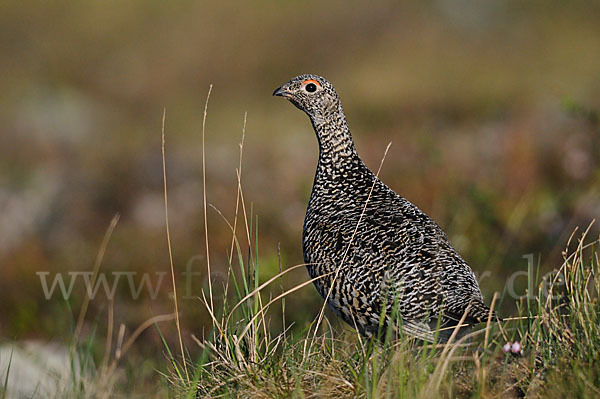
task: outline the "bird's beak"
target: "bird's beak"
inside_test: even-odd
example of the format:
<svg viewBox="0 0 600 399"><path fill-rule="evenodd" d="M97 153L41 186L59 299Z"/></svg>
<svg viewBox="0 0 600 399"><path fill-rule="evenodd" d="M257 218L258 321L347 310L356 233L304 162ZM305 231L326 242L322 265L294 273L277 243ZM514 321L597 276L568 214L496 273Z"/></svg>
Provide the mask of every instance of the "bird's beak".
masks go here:
<svg viewBox="0 0 600 399"><path fill-rule="evenodd" d="M279 87L273 92L273 96L280 96L285 97L287 98L292 97L292 93L286 90L281 87Z"/></svg>

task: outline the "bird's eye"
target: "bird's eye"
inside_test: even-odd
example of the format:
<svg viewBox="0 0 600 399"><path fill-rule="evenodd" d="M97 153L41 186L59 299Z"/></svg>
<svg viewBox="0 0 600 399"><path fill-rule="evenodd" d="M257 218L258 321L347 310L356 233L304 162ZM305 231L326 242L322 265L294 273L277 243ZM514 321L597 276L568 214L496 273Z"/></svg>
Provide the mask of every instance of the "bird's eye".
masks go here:
<svg viewBox="0 0 600 399"><path fill-rule="evenodd" d="M305 80L305 81L301 83L304 85L304 90L309 93L313 93L317 91L318 86L320 86L320 84L318 81L311 79L308 80Z"/></svg>
<svg viewBox="0 0 600 399"><path fill-rule="evenodd" d="M312 93L316 91L317 90L317 86L313 83L310 83L305 86L305 90L310 93Z"/></svg>

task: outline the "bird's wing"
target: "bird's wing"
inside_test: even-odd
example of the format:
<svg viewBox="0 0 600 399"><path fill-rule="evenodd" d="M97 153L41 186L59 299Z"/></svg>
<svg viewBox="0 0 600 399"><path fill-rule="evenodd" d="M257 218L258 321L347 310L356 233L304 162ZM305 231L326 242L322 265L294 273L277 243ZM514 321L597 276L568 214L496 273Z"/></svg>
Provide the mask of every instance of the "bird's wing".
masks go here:
<svg viewBox="0 0 600 399"><path fill-rule="evenodd" d="M474 323L487 320L490 311L483 301L476 278L472 270L454 249L442 229L430 218L407 200L399 196L384 185L383 190L387 191L390 201L378 203L378 208L368 217L373 219L372 224L381 228L382 249L393 262L390 266L389 275L398 282L398 289L404 298L405 309L399 309L412 319L418 320L420 315L432 320L441 312L446 320L458 322L468 308L467 323ZM427 330L424 325L414 323L403 329L423 333Z"/></svg>

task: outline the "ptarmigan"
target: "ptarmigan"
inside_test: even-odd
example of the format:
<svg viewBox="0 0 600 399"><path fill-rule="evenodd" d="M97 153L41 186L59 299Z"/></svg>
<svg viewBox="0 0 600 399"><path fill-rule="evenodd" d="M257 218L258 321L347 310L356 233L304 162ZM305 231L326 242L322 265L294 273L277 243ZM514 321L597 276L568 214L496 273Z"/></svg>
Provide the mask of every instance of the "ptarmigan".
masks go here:
<svg viewBox="0 0 600 399"><path fill-rule="evenodd" d="M303 255L310 276L317 279L314 286L336 313L366 336L371 336L388 323L395 311L399 314L403 332L427 341L446 341L452 332L448 327L436 333L436 326L454 326L466 312L466 323L472 324L487 320L490 310L484 303L475 275L471 269L450 244L446 235L434 221L410 202L396 193L381 181L363 162L356 151L339 97L331 83L317 75L302 75L292 79L274 91L273 95L284 97L309 116L319 143L319 159L303 228ZM382 314L386 318L380 323Z"/></svg>

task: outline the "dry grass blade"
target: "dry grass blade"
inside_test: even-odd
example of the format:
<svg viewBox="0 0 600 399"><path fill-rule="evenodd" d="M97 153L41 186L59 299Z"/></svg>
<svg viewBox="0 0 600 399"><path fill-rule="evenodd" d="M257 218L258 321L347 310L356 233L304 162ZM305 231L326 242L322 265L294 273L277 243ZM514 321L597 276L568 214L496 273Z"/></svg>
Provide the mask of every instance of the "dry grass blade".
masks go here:
<svg viewBox="0 0 600 399"><path fill-rule="evenodd" d="M317 332L324 315L325 309L334 287L340 271L346 259L355 237L366 210L369 202L380 172L392 142L389 142L385 150L378 169L374 180L358 220L352 235L343 255L342 260L336 268L334 276L327 294L318 316L313 334L312 343L316 338Z"/></svg>
<svg viewBox="0 0 600 399"><path fill-rule="evenodd" d="M332 272L325 274L316 277L297 285L281 294L270 300L265 306L261 307L258 311L248 322L248 323L240 335L239 339L241 340L251 327L253 322L272 304L284 297L322 278L324 278L334 273Z"/></svg>
<svg viewBox="0 0 600 399"><path fill-rule="evenodd" d="M202 290L202 295L201 302L207 309L211 318L214 327L218 329L221 336L225 336L225 332L221 325L218 321L210 306L209 302L206 298L205 292L203 291Z"/></svg>
<svg viewBox="0 0 600 399"><path fill-rule="evenodd" d="M161 134L162 139L161 144L163 178L164 202L166 229L167 242L168 248L173 291L174 297L175 316L177 333L178 333L178 339L183 363L187 381L190 381L185 354L182 337L179 317L178 300L174 268L170 235L168 212L168 199L167 180L165 154L165 131L166 109L163 109L162 125Z"/></svg>
<svg viewBox="0 0 600 399"><path fill-rule="evenodd" d="M242 131L242 137L239 146L240 150L239 155L239 162L238 167L236 172L237 184L236 202L235 209L233 225L232 230L232 239L230 249L229 262L231 265L235 243L240 201L242 193L241 181L242 167L243 152L245 136L247 119L247 111L244 115L244 119Z"/></svg>
<svg viewBox="0 0 600 399"><path fill-rule="evenodd" d="M90 288L95 286L95 284L99 271L101 265L109 242L115 228L121 216L117 213L112 219L107 229L96 258L90 283ZM79 341L81 331L89 303L91 299L91 295L86 295L84 298L75 329L72 348L75 349ZM93 292L89 288L87 292Z"/></svg>
<svg viewBox="0 0 600 399"><path fill-rule="evenodd" d="M498 298L498 294L499 293L495 292L491 302L490 308L486 325L486 331L484 341L484 350L487 349L491 324L493 313L494 315L494 310L497 298Z"/></svg>
<svg viewBox="0 0 600 399"><path fill-rule="evenodd" d="M256 295L263 289L276 280L287 273L298 268L306 266L306 264L299 264L288 268L278 273L274 276L266 281L258 287L239 300L237 304L232 307L227 318L226 323L228 323L232 316L235 310L245 302L252 297Z"/></svg>
<svg viewBox="0 0 600 399"><path fill-rule="evenodd" d="M176 314L168 314L164 315L160 315L152 317L141 324L121 346L119 342L117 346L117 351L113 360L103 377L103 381L106 383L113 374L119 361L127 352L141 334L144 331L151 326L161 322L171 321L176 318ZM119 337L119 341L122 341L124 337L124 325L121 325Z"/></svg>
<svg viewBox="0 0 600 399"><path fill-rule="evenodd" d="M290 267L285 270L281 271L277 274L250 292L238 301L230 311L224 324L224 329L227 324L232 316L234 311L250 298L258 294L262 289L266 287L274 281L289 272L296 269L308 265L303 263L304 264L298 264ZM228 221L220 210L213 205L211 203L210 205L222 218L227 225L233 231L234 226ZM238 240L234 234L234 236L234 243Z"/></svg>
<svg viewBox="0 0 600 399"><path fill-rule="evenodd" d="M430 378L426 388L424 391L428 395L439 392L440 386L449 364L451 360L455 358L454 354L457 349L464 347L464 342L479 335L488 330L486 328L472 332L463 336L454 344L453 341L459 328L467 324L463 324L466 317L467 311L464 314L448 342L444 346L442 354L438 360L435 369Z"/></svg>
<svg viewBox="0 0 600 399"><path fill-rule="evenodd" d="M105 348L101 369L105 371L108 364L109 357L112 349L112 340L114 324L114 301L112 298L109 300L108 313L108 320L107 331L106 335Z"/></svg>
<svg viewBox="0 0 600 399"><path fill-rule="evenodd" d="M206 252L207 270L209 291L209 295L211 311L214 313L214 308L212 288L211 271L210 261L209 240L208 232L207 213L206 183L206 167L205 144L205 131L208 105L213 85L211 84L209 88L205 104L202 125L202 176L203 198L203 208L204 224L205 240Z"/></svg>
<svg viewBox="0 0 600 399"><path fill-rule="evenodd" d="M550 306L550 302L553 296L553 289L559 280L562 272L564 273L565 268L576 259L579 254L586 249L592 247L598 242L595 241L584 245L584 241L588 234L592 226L595 222L594 218L589 225L580 238L578 245L576 250L572 252L569 256L565 257L564 261L561 266L556 273L551 283L549 289L549 293L545 304L546 308ZM570 237L567 246L568 247L574 235L578 228L576 228Z"/></svg>

